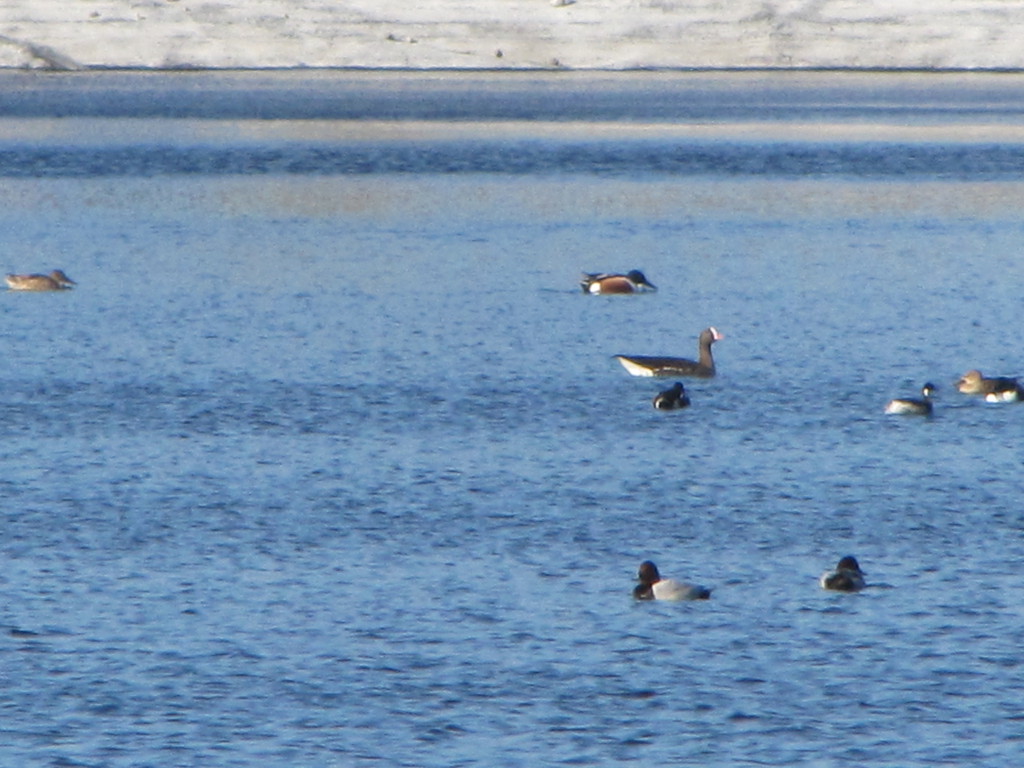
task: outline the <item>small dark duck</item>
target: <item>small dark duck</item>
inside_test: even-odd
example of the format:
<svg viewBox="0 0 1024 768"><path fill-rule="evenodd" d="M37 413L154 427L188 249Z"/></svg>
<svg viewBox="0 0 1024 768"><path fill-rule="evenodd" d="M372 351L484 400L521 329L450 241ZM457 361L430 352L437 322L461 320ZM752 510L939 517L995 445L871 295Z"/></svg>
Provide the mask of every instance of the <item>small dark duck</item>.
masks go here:
<svg viewBox="0 0 1024 768"><path fill-rule="evenodd" d="M932 396L937 388L931 383L925 383L921 391L922 399L908 398L904 399L900 398L891 400L886 406L884 412L888 414L911 415L931 415L933 411Z"/></svg>
<svg viewBox="0 0 1024 768"><path fill-rule="evenodd" d="M820 578L820 585L823 589L836 591L853 592L859 591L866 586L864 576L856 559L852 556L845 556L838 563L835 569L824 573Z"/></svg>
<svg viewBox="0 0 1024 768"><path fill-rule="evenodd" d="M684 408L690 405L690 400L681 382L677 382L670 388L661 392L653 398L652 404L655 409L662 410L674 410Z"/></svg>

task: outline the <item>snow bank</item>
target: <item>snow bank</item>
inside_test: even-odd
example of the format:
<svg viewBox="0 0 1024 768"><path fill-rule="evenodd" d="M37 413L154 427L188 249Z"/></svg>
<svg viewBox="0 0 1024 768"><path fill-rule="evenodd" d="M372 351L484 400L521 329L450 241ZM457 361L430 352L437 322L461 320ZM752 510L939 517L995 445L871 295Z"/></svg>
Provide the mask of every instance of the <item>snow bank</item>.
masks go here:
<svg viewBox="0 0 1024 768"><path fill-rule="evenodd" d="M1024 69L1024 4L1011 0L473 0L232 0L5 0L0 7L0 66L68 69L98 67L147 68L283 68L306 67L518 69L748 68L753 67Z"/></svg>

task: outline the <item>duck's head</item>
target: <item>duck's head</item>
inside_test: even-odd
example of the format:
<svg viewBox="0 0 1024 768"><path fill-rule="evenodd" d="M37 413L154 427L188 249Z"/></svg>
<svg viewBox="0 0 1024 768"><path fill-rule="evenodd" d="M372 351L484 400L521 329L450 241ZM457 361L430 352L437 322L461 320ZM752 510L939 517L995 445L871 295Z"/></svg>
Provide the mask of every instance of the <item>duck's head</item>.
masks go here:
<svg viewBox="0 0 1024 768"><path fill-rule="evenodd" d="M979 370L971 370L967 372L958 380L957 385L958 390L963 393L973 393L978 391L981 386L983 376Z"/></svg>
<svg viewBox="0 0 1024 768"><path fill-rule="evenodd" d="M77 283L68 277L61 269L56 269L51 272L50 277L59 284L64 285L74 285Z"/></svg>
<svg viewBox="0 0 1024 768"><path fill-rule="evenodd" d="M845 570L854 572L860 574L862 573L858 562L854 556L844 556L837 565L837 570Z"/></svg>
<svg viewBox="0 0 1024 768"><path fill-rule="evenodd" d="M648 280L642 271L638 270L631 270L625 276L633 283L639 287L645 288L649 290L656 291L657 287Z"/></svg>
<svg viewBox="0 0 1024 768"><path fill-rule="evenodd" d="M660 580L660 574L655 564L651 561L643 561L639 567L637 579L641 585L651 586Z"/></svg>

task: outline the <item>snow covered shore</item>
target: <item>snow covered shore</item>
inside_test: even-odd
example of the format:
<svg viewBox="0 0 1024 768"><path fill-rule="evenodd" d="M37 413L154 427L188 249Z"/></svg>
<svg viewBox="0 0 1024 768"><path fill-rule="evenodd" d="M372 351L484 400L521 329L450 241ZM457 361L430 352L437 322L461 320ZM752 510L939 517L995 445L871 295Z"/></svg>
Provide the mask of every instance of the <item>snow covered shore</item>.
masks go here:
<svg viewBox="0 0 1024 768"><path fill-rule="evenodd" d="M207 68L285 68L308 67L505 69L776 68L1024 69L1024 4L1013 0L478 0L68 0L5 0L0 6L0 67L71 69L108 67L158 69Z"/></svg>

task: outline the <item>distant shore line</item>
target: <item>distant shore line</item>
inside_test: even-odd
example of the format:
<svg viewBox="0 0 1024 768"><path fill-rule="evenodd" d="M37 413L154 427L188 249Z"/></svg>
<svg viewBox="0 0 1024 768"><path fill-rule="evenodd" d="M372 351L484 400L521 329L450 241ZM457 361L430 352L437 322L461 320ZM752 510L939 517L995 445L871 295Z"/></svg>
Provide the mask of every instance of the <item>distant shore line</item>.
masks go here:
<svg viewBox="0 0 1024 768"><path fill-rule="evenodd" d="M1024 74L1024 67L911 67L775 66L692 67L688 66L651 66L622 68L610 67L463 67L317 66L220 67L210 66L143 67L94 65L73 67L0 66L0 73L76 74L129 73L149 74L230 73L314 73L478 74L496 75L505 74L597 74L604 75L627 74L703 74L726 73L751 74L802 73L919 74L944 74L1015 75Z"/></svg>
<svg viewBox="0 0 1024 768"><path fill-rule="evenodd" d="M84 67L5 67L0 64L0 72L51 72L58 73L137 72L141 73L236 72L328 72L467 73L499 74L508 73L593 73L597 74L662 73L703 73L726 72L748 73L817 72L848 72L872 74L894 73L899 74L965 74L978 73L988 75L1008 74L1012 75L1024 73L1024 67L770 67L677 67L673 66L657 67L306 67L302 66L288 67L126 67L95 65Z"/></svg>

